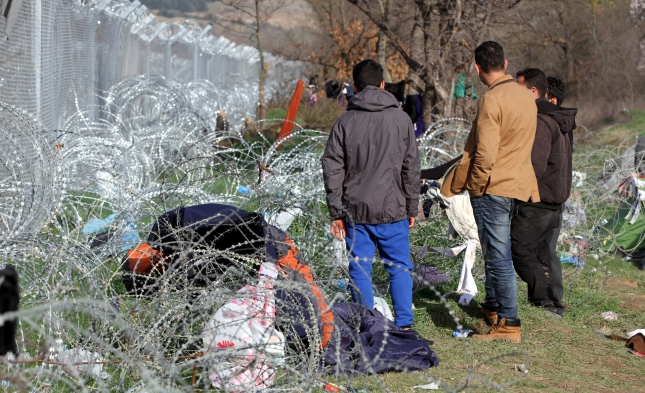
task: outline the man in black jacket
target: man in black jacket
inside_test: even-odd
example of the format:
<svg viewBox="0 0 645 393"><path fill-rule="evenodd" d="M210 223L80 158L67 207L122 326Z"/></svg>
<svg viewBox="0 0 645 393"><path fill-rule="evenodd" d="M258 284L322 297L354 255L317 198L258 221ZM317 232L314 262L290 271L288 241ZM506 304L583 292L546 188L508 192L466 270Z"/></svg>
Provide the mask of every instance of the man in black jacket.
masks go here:
<svg viewBox="0 0 645 393"><path fill-rule="evenodd" d="M571 146L567 134L575 128L575 118L576 110L563 110L550 102L545 97L547 89L547 80L544 72L538 69L526 69L517 73L517 82L533 92L538 110L538 119L535 139L532 151L532 162L538 183L540 203L519 203L518 213L511 222L511 234L513 262L516 271L520 277L528 286L528 299L533 305L545 308L555 317L561 317L565 307L561 304L563 292L561 264L552 257L551 242L554 232L559 228L562 206L570 194L572 178L572 161Z"/></svg>
<svg viewBox="0 0 645 393"><path fill-rule="evenodd" d="M562 108L562 104L564 100L566 92L566 86L563 81L555 77L547 77L547 92L546 97L548 101L564 111L571 113L570 111L576 111L573 114L574 118L577 113L577 109L571 108ZM567 134L573 151L573 131L567 132ZM574 122L573 129L576 129L575 120Z"/></svg>
<svg viewBox="0 0 645 393"><path fill-rule="evenodd" d="M384 90L383 68L374 60L364 60L353 68L354 89L358 93L349 101L348 112L341 116L333 126L322 159L322 163L327 202L332 221L331 233L339 239L345 238L350 257L349 271L352 282L351 292L353 300L370 308L374 306L371 270L376 247L385 263L385 267L390 277L390 289L395 315L395 324L400 327L408 327L413 324L412 301L412 288L409 231L413 226L418 210L420 183L420 164L412 123L406 113L398 109L398 102L392 94Z"/></svg>

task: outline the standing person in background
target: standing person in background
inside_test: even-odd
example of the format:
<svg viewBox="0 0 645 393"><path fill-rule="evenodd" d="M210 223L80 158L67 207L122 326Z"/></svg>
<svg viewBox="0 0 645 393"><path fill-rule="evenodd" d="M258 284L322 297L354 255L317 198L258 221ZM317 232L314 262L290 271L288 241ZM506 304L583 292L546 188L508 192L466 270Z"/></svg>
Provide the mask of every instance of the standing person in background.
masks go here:
<svg viewBox="0 0 645 393"><path fill-rule="evenodd" d="M398 109L398 103L392 94L384 90L383 68L374 60L364 60L357 64L353 70L355 96L349 101L348 112L340 117L332 128L322 159L322 163L327 201L332 220L331 231L336 238L345 239L350 256L349 273L353 284L351 290L353 300L370 308L374 306L371 272L374 255L377 247L390 278L390 290L395 316L395 325L408 329L413 324L411 263L410 256L409 231L413 226L418 212L420 181L420 168L418 152L411 121L405 113Z"/></svg>
<svg viewBox="0 0 645 393"><path fill-rule="evenodd" d="M562 110L566 110L575 117L577 113L577 109L573 108L562 108L562 104L565 98L566 90L566 85L560 79L553 77L547 77L547 90L546 97L549 102L553 104L557 107ZM570 143L572 153L573 152L574 142L573 131L576 127L575 120L571 131L567 133Z"/></svg>
<svg viewBox="0 0 645 393"><path fill-rule="evenodd" d="M554 232L559 231L562 208L570 194L572 178L572 157L569 139L567 135L575 125L575 113L560 109L546 98L547 90L547 79L544 72L534 67L517 72L518 83L531 91L535 99L538 110L538 117L535 140L532 149L532 163L538 183L540 198L540 203L519 203L518 214L512 219L511 232L513 259L515 270L528 287L528 300L532 305L546 309L549 315L561 319L565 309L562 303L563 290L561 262L553 258L554 251L553 246Z"/></svg>
<svg viewBox="0 0 645 393"><path fill-rule="evenodd" d="M521 343L521 330L517 306L517 288L511 252L510 225L515 211L516 201L539 201L537 183L531 163L531 149L535 135L537 110L533 96L524 88L516 83L511 76L506 74L507 63L502 46L495 41L486 41L475 49L475 63L480 80L489 88L478 102L478 112L465 146L462 160L443 182L441 193L448 198L468 190L470 196L485 263L486 275L486 298L482 306L484 316L492 326L488 334L474 335L473 339L484 340L506 339Z"/></svg>

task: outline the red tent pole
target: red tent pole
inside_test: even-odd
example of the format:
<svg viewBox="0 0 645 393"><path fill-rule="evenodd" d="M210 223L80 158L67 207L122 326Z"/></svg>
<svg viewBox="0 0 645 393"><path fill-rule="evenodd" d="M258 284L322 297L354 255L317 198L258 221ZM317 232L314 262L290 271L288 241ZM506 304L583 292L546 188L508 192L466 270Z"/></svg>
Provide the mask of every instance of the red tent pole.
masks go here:
<svg viewBox="0 0 645 393"><path fill-rule="evenodd" d="M280 132L278 135L277 140L278 141L291 135L294 123L298 110L304 86L304 82L301 80L299 80L291 100L288 111Z"/></svg>

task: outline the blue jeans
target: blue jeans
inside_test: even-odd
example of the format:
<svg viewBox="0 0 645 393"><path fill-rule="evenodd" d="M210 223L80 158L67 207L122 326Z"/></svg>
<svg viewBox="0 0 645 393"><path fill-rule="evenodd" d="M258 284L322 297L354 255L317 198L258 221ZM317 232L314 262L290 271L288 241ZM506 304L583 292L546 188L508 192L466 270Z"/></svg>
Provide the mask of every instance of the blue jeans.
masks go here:
<svg viewBox="0 0 645 393"><path fill-rule="evenodd" d="M372 225L346 223L346 243L350 255L349 272L352 281L351 292L353 301L364 305L370 308L374 308L374 301L371 270L376 248L378 248L380 256L384 260L385 268L389 275L390 290L395 316L395 324L400 327L412 325L414 316L412 310L412 283L411 273L413 266L410 257L409 230L409 223L407 219L392 223Z"/></svg>
<svg viewBox="0 0 645 393"><path fill-rule="evenodd" d="M482 195L484 196L471 198L471 203L478 228L478 233L485 262L486 280L485 285L486 291L485 306L490 309L496 309L500 318L509 318L514 319L518 317L517 300L517 291L515 273L512 259L510 229L511 220L515 213L516 204L514 199L492 195Z"/></svg>

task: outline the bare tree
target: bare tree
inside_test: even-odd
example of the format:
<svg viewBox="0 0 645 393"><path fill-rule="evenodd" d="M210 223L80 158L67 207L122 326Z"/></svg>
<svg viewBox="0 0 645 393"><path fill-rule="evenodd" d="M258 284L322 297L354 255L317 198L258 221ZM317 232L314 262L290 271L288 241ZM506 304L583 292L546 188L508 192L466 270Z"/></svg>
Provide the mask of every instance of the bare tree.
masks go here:
<svg viewBox="0 0 645 393"><path fill-rule="evenodd" d="M548 9L543 2L526 2L517 9L517 25L510 31L506 42L517 67L539 67L549 75L562 79L567 85L567 103L582 106L579 117L585 122L595 121L643 102L641 93L645 87L642 74L645 70L643 59L645 28L645 7L641 1L629 0L599 1L595 0L576 1L556 0L548 2Z"/></svg>
<svg viewBox="0 0 645 393"><path fill-rule="evenodd" d="M379 64L383 67L384 73L384 78L386 82L393 82L388 66L386 59L388 46L387 41L387 37L383 30L379 30L378 38L377 51L378 60ZM377 0L380 9L382 21L385 23L389 23L390 12L392 8L393 0Z"/></svg>
<svg viewBox="0 0 645 393"><path fill-rule="evenodd" d="M258 120L264 119L266 115L265 87L269 64L266 61L262 32L262 28L271 18L275 13L291 4L293 0L215 0L224 6L217 15L212 15L211 18L214 22L226 28L239 35L249 37L253 40L259 53L260 63L258 104L256 116Z"/></svg>
<svg viewBox="0 0 645 393"><path fill-rule="evenodd" d="M347 81L351 80L351 72L355 64L366 58L378 59L379 63L384 66L385 76L386 81L399 80L405 78L407 71L407 66L398 53L386 44L387 40L376 26L361 12L343 0L307 0L310 5L315 17L311 27L315 30L317 39L309 41L307 61L322 68L322 76ZM383 0L384 8L387 3L393 4L393 0Z"/></svg>
<svg viewBox="0 0 645 393"><path fill-rule="evenodd" d="M494 23L499 25L510 19L509 12L522 0L393 0L388 12L383 12L389 8L382 6L384 0L347 0L367 16L380 30L387 39L390 45L399 52L409 66L413 89L423 93L424 121L431 122L433 113L445 116L450 115L451 107L450 103L456 77L455 70L473 70L474 49L482 40L490 38L489 26ZM402 18L407 21L408 29L395 26ZM407 10L407 15L391 15L392 10Z"/></svg>

